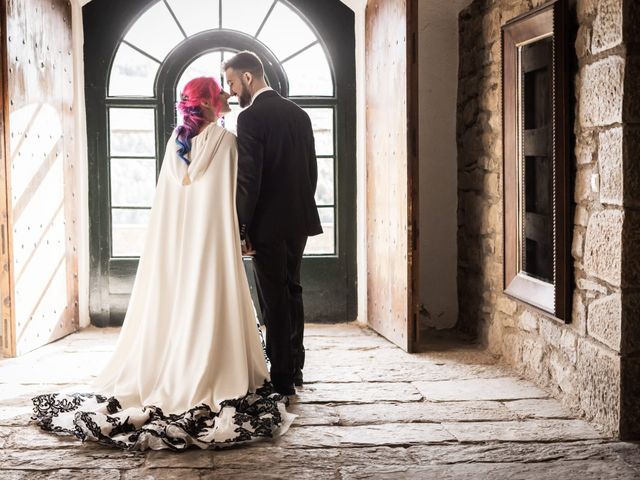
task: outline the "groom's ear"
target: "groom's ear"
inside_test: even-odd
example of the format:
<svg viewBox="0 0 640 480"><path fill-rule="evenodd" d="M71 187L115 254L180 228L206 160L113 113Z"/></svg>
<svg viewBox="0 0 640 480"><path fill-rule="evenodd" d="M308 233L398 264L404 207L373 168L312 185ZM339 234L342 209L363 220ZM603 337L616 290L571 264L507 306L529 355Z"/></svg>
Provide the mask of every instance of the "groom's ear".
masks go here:
<svg viewBox="0 0 640 480"><path fill-rule="evenodd" d="M243 75L247 84L251 84L254 78L253 74L250 72L244 72Z"/></svg>

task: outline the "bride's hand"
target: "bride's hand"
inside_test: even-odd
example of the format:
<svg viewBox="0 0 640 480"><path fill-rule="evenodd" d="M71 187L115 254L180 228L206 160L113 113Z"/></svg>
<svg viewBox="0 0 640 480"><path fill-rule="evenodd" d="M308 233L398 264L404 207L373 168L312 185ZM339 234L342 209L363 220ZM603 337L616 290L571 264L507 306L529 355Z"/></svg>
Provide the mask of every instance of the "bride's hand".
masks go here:
<svg viewBox="0 0 640 480"><path fill-rule="evenodd" d="M245 256L252 256L256 253L249 239L245 237L245 240L241 242L242 250L242 255Z"/></svg>

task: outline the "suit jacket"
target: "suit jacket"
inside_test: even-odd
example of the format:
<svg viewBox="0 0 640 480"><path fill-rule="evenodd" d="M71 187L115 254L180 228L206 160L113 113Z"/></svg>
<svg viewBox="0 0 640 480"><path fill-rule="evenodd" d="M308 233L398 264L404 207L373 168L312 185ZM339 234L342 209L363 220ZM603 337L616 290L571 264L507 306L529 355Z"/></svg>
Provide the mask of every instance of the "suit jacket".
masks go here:
<svg viewBox="0 0 640 480"><path fill-rule="evenodd" d="M257 96L251 106L240 113L237 123L238 165L236 204L242 237L247 233L251 239L258 240L292 239L320 234L322 230L314 197L317 183L317 165L313 132L311 122L307 113L294 103L280 96L277 92L269 90Z"/></svg>

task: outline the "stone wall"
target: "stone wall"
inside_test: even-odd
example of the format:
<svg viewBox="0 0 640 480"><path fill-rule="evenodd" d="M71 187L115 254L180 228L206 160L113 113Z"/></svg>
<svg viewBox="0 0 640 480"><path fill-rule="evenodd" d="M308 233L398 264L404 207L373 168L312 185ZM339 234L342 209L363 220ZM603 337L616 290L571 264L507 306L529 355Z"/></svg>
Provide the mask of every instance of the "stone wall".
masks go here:
<svg viewBox="0 0 640 480"><path fill-rule="evenodd" d="M489 349L526 376L550 390L567 405L580 411L611 434L639 438L638 400L640 395L632 379L639 378L638 343L640 265L640 211L639 136L640 100L634 97L639 92L636 51L633 29L638 28L635 0L577 0L572 3L570 16L578 31L571 39L577 66L574 79L575 109L575 186L574 190L575 210L572 249L575 284L571 322L563 323L503 294L503 199L500 26L508 20L546 2L536 0L476 0L459 15L460 57L457 128L459 197L458 220L458 260L459 328L476 334Z"/></svg>

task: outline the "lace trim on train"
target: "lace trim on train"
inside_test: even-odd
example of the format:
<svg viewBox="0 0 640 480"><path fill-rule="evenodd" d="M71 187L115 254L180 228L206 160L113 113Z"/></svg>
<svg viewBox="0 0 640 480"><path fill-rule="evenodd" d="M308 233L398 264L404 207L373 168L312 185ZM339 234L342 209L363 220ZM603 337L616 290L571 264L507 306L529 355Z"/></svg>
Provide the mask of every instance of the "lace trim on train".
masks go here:
<svg viewBox="0 0 640 480"><path fill-rule="evenodd" d="M255 392L248 393L245 397L223 401L219 412L215 412L206 404L199 405L181 414L165 415L160 408L152 406L123 409L116 398L93 394L80 393L68 394L57 393L40 395L32 399L34 406L33 419L46 431L74 435L83 441L89 440L123 449L139 450L160 449L183 450L193 445L203 449L213 449L273 437L277 429L282 426L288 398L273 391L272 383L267 382Z"/></svg>

